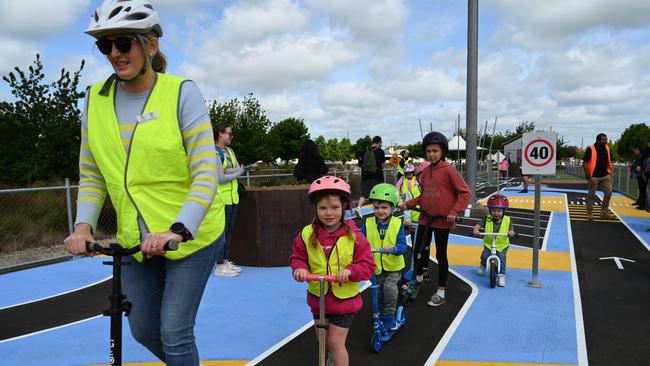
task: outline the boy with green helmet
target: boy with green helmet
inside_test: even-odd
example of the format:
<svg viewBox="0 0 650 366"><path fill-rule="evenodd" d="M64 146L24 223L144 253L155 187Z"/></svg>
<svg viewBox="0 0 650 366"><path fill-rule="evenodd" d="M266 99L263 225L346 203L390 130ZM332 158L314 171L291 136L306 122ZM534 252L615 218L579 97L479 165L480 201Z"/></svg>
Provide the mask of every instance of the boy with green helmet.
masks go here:
<svg viewBox="0 0 650 366"><path fill-rule="evenodd" d="M384 253L374 253L374 257L377 268L375 272L379 293L379 302L382 322L387 329L396 330L397 324L395 315L399 290L398 285L400 278L400 272L405 266L403 255L406 251L407 247L402 219L392 216L393 209L397 206L399 199L396 189L392 184L382 183L373 187L369 195L369 201L373 204L374 215L366 219L361 229L362 233L366 236L373 250L383 248Z"/></svg>

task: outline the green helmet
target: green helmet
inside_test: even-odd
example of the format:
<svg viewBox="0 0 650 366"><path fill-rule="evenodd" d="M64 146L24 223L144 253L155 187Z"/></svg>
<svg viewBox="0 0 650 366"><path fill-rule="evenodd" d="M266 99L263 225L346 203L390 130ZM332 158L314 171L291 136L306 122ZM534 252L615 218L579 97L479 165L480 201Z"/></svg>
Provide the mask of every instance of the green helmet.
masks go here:
<svg viewBox="0 0 650 366"><path fill-rule="evenodd" d="M396 188L392 185L387 183L381 183L374 186L371 191L368 199L371 201L375 200L388 202L395 206L398 204L398 196Z"/></svg>

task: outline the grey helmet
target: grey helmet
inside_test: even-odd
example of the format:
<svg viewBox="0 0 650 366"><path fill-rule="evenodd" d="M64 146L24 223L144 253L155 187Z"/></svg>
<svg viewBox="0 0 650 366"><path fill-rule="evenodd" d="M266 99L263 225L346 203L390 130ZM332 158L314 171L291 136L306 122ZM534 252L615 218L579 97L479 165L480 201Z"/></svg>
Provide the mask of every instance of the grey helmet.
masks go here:
<svg viewBox="0 0 650 366"><path fill-rule="evenodd" d="M426 146L433 144L439 144L445 154L448 150L448 141L446 137L442 133L433 131L435 132L431 132L424 136L422 143L422 147L425 154L426 152Z"/></svg>
<svg viewBox="0 0 650 366"><path fill-rule="evenodd" d="M154 8L148 0L105 0L93 13L88 27L84 32L96 38L100 38L108 34L122 31L143 34L153 31L157 33L158 37L162 37L163 32L160 23L160 18L159 14Z"/></svg>

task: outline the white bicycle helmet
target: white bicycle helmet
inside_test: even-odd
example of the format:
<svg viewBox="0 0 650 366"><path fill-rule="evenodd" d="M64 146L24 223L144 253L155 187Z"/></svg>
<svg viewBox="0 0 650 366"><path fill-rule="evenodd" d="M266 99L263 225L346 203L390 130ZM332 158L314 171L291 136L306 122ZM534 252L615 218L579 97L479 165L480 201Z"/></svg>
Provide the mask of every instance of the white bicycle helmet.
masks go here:
<svg viewBox="0 0 650 366"><path fill-rule="evenodd" d="M151 31L155 31L159 37L163 36L159 13L155 10L149 1L145 0L105 0L95 11L92 16L88 27L84 32L96 38L118 31L124 31L138 33L147 33Z"/></svg>

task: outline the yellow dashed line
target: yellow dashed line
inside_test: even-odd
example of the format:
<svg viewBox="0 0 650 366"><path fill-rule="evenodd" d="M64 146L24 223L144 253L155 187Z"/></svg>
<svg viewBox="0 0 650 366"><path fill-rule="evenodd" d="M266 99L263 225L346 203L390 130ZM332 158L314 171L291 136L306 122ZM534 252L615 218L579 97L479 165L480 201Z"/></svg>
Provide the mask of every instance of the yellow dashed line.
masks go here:
<svg viewBox="0 0 650 366"><path fill-rule="evenodd" d="M562 212L566 211L565 196L542 196L541 201L541 210L548 211L557 211ZM524 196L510 196L509 199L510 207L515 208L523 209L527 209L534 210L534 197ZM487 201L485 198L480 201L483 205L487 205Z"/></svg>
<svg viewBox="0 0 650 366"><path fill-rule="evenodd" d="M634 201L626 196L612 196L610 203L610 208L614 209L620 217L631 217L650 218L650 214L644 210L637 210L636 207L631 205Z"/></svg>
<svg viewBox="0 0 650 366"><path fill-rule="evenodd" d="M451 265L468 266L479 266L479 260L483 247L467 245L453 244L448 245L448 257ZM543 251L539 251L539 269L544 270L564 271L571 272L570 252ZM532 262L532 250L521 249L510 247L507 254L507 268L530 269ZM431 256L435 259L435 246L431 245Z"/></svg>

